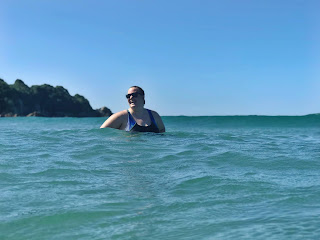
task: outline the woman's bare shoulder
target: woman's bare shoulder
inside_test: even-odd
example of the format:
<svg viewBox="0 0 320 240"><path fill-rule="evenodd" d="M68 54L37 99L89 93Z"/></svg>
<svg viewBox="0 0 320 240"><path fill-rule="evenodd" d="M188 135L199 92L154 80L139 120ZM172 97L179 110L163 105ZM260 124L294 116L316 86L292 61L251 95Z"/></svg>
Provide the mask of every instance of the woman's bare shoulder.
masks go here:
<svg viewBox="0 0 320 240"><path fill-rule="evenodd" d="M121 111L114 114L112 114L116 117L122 117L127 116L128 112L127 114L127 110L123 110Z"/></svg>
<svg viewBox="0 0 320 240"><path fill-rule="evenodd" d="M126 121L127 115L127 110L124 110L116 113L115 113L108 118L101 126L100 128L111 127L111 128L122 129L122 125L123 127Z"/></svg>

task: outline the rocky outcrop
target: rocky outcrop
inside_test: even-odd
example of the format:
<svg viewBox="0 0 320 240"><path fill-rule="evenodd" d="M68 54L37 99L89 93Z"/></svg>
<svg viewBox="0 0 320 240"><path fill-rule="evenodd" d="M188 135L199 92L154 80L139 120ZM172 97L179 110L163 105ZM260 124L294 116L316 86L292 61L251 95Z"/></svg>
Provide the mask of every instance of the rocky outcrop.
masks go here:
<svg viewBox="0 0 320 240"><path fill-rule="evenodd" d="M56 117L102 117L109 116L112 114L111 110L105 107L95 110L91 108L89 101L84 97L78 94L71 96L67 90L61 86L54 87L48 84L40 85L36 85L29 87L21 80L16 80L14 84L10 85L5 82L4 80L0 79L0 117L31 116Z"/></svg>
<svg viewBox="0 0 320 240"><path fill-rule="evenodd" d="M101 116L105 116L106 117L112 115L112 113L110 109L106 107L102 107L102 108L96 110L100 113Z"/></svg>

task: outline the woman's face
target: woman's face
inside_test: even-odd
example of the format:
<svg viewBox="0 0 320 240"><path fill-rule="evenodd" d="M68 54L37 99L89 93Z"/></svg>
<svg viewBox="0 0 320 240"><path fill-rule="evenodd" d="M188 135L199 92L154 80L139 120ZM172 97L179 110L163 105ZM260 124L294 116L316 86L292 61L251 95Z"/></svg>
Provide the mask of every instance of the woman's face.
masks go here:
<svg viewBox="0 0 320 240"><path fill-rule="evenodd" d="M139 107L143 107L144 105L144 97L139 90L140 89L134 88L129 88L127 96L128 103L131 108Z"/></svg>

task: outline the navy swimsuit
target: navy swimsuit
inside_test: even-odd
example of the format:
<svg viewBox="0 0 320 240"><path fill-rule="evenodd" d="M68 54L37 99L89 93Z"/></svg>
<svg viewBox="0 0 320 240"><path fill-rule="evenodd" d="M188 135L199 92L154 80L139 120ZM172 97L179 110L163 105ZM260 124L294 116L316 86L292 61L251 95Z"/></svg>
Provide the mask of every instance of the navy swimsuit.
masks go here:
<svg viewBox="0 0 320 240"><path fill-rule="evenodd" d="M143 132L152 132L159 133L159 129L151 112L148 108L147 110L148 112L151 120L151 124L148 126L142 126L138 125L129 111L130 110L127 110L128 114L128 118L127 125L125 129L126 131Z"/></svg>

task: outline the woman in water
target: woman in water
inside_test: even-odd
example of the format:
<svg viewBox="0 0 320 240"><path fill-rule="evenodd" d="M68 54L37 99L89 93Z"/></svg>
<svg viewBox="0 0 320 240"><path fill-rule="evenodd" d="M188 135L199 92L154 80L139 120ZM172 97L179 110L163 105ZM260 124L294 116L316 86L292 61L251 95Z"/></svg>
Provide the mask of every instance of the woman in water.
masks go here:
<svg viewBox="0 0 320 240"><path fill-rule="evenodd" d="M129 105L129 109L121 111L112 115L102 124L100 128L105 128L107 127L112 128L129 131L146 132L151 132L160 133L165 132L165 127L163 123L161 118L157 112L144 108L145 100L145 95L143 89L137 86L130 87L126 96Z"/></svg>

